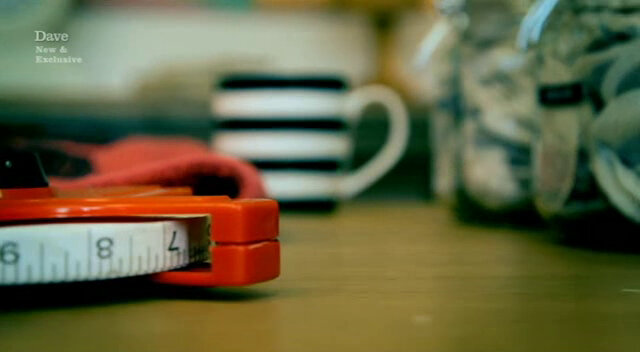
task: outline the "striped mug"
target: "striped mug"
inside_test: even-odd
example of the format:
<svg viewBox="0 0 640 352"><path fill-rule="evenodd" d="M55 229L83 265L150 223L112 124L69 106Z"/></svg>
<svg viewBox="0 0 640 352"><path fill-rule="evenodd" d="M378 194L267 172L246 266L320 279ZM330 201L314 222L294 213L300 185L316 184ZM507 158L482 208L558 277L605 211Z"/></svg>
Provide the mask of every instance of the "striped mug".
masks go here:
<svg viewBox="0 0 640 352"><path fill-rule="evenodd" d="M331 208L340 200L353 197L371 185L393 167L405 151L409 135L408 115L400 97L386 86L372 85L350 90L346 81L338 76L253 74L232 74L221 79L216 86L212 99L212 107L215 129L212 139L212 146L214 150L250 161L260 169L270 197L277 199L285 207L310 207ZM386 142L379 152L361 167L353 171L348 169L353 156L355 137L353 131L362 115L363 109L373 103L381 104L386 108L389 126Z"/></svg>

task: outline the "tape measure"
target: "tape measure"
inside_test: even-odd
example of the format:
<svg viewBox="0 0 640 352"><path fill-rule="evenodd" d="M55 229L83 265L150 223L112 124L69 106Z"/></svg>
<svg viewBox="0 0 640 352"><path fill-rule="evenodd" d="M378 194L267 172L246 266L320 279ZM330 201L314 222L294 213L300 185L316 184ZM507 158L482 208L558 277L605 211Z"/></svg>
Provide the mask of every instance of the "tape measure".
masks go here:
<svg viewBox="0 0 640 352"><path fill-rule="evenodd" d="M0 285L52 283L108 279L151 274L184 267L191 263L208 261L208 219L204 217L157 220L150 219L132 220L118 220L91 222L53 222L0 226Z"/></svg>
<svg viewBox="0 0 640 352"><path fill-rule="evenodd" d="M0 154L0 285L37 284L109 279L152 274L150 278L158 283L195 286L229 286L248 285L272 279L280 275L280 248L278 240L279 214L277 202L265 199L245 200L233 200L224 196L192 196L190 188L180 187L166 188L155 186L119 187L65 190L50 188L41 170L38 159L32 155Z"/></svg>

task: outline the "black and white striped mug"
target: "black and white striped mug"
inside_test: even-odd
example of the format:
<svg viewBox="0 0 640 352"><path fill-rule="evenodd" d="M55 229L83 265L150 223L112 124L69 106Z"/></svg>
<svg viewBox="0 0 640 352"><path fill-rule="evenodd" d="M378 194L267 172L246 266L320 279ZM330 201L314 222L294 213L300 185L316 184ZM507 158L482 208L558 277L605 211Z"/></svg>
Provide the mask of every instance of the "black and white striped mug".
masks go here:
<svg viewBox="0 0 640 352"><path fill-rule="evenodd" d="M409 135L409 124L406 109L399 96L388 88L380 85L371 85L351 90L344 79L334 76L309 75L231 74L218 81L212 100L212 110L216 127L212 140L212 146L214 150L248 160L258 167L261 171L269 196L278 200L285 206L333 207L338 200L353 197L368 187L387 172L400 158L405 151ZM375 102L386 107L389 124L389 129L385 144L374 157L357 170L349 172L348 167L352 159L355 140L353 131L361 116L364 108Z"/></svg>

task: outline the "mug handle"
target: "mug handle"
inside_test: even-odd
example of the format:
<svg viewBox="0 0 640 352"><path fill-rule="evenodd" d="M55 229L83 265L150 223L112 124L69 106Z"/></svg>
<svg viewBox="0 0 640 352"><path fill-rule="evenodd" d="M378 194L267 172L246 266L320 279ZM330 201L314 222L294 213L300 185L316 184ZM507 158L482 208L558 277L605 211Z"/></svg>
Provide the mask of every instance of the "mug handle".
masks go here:
<svg viewBox="0 0 640 352"><path fill-rule="evenodd" d="M360 168L343 177L340 182L338 190L339 196L344 199L352 198L370 186L394 166L404 153L409 140L409 120L407 111L400 97L392 90L382 85L368 85L357 89L348 94L346 105L346 111L347 117L356 122L360 120L364 109L371 104L377 103L383 105L386 109L389 122L389 129L385 143L380 151Z"/></svg>

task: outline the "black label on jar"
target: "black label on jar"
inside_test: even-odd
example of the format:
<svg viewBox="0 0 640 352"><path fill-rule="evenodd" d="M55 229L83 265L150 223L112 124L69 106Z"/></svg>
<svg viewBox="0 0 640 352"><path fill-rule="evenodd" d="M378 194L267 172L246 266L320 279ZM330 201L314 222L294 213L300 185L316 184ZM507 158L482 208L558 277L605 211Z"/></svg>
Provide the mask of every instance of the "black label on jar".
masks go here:
<svg viewBox="0 0 640 352"><path fill-rule="evenodd" d="M546 85L538 87L538 101L543 106L561 106L578 104L584 100L585 95L582 83L567 83L569 84Z"/></svg>

